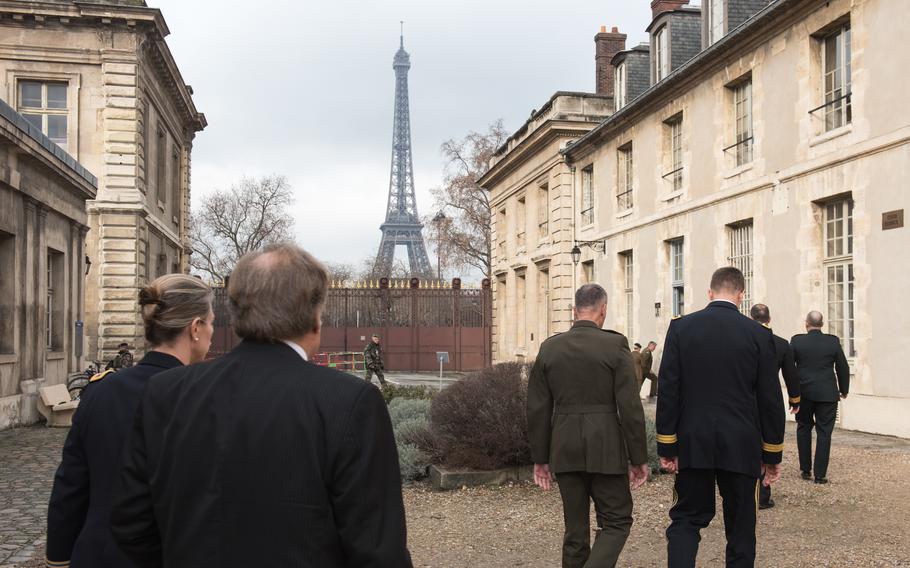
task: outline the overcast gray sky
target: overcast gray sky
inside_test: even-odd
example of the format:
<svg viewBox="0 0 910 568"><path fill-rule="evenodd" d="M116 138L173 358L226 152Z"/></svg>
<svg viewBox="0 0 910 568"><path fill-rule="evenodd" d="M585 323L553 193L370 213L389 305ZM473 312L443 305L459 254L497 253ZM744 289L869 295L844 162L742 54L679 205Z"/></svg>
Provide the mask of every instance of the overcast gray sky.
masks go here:
<svg viewBox="0 0 910 568"><path fill-rule="evenodd" d="M358 263L378 246L388 191L394 92L393 56L398 47L399 20L405 20L405 45L413 63L409 75L413 151L418 207L422 216L433 211L429 190L441 183L443 161L438 147L446 139L482 129L499 117L512 132L557 90L592 91L594 87L594 35L601 25L617 26L628 35L628 47L647 39L644 29L650 21L650 0L574 0L570 2L475 0L443 3L425 0L337 1L261 0L255 3L226 0L149 0L149 5L160 7L171 30L168 42L186 81L194 87L196 106L207 115L209 126L195 140L192 167L194 204L209 190L228 187L243 175L286 174L296 191L296 233L300 243L323 260Z"/></svg>

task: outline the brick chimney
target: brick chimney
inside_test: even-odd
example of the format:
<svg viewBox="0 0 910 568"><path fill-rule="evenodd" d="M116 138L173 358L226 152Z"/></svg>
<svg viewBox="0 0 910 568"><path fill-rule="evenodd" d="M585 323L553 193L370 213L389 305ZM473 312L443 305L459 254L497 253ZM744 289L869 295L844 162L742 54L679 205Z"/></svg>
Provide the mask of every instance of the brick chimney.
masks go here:
<svg viewBox="0 0 910 568"><path fill-rule="evenodd" d="M652 0L651 4L652 14L652 19L657 17L660 14L667 11L675 10L688 4L690 0Z"/></svg>
<svg viewBox="0 0 910 568"><path fill-rule="evenodd" d="M606 32L606 26L601 26L601 31L594 37L596 48L595 60L596 74L596 94L613 95L614 89L614 69L611 62L612 58L619 52L625 50L626 34L619 33L618 28L614 26L610 32Z"/></svg>

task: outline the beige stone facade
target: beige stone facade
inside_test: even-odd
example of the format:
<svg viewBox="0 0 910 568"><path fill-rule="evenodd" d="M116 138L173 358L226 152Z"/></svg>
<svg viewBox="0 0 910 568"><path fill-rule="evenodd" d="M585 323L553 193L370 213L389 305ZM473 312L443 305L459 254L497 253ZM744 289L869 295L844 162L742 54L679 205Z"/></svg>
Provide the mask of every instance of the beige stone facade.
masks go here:
<svg viewBox="0 0 910 568"><path fill-rule="evenodd" d="M0 96L99 177L97 198L88 203L88 233L85 251L92 263L87 277L85 326L86 358L107 360L123 340L143 350L141 323L135 305L138 289L145 281L166 273L188 270L187 226L189 203L190 156L195 133L206 127L205 117L194 108L191 88L185 84L164 39L169 32L161 13L139 0L112 0L96 4L61 0L50 2L10 1L0 4Z"/></svg>
<svg viewBox="0 0 910 568"><path fill-rule="evenodd" d="M65 382L68 371L78 363L83 347L78 323L83 319L85 270L84 244L87 230L86 202L96 196L96 178L47 138L30 129L28 122L5 103L0 102L0 429L37 421L37 388Z"/></svg>
<svg viewBox="0 0 910 568"><path fill-rule="evenodd" d="M592 273L611 295L607 326L628 334L631 341L662 340L671 317L703 308L710 276L715 267L732 264L744 269L749 279L748 302L769 304L775 333L785 337L802 332L805 313L816 308L826 315L827 330L842 337L853 375L850 397L842 404L839 421L846 428L910 437L910 385L902 362L910 344L910 330L898 304L910 285L910 231L902 222L910 204L910 109L907 104L908 81L898 70L910 66L910 50L895 49L895 41L910 34L910 5L900 0L777 0L757 3L744 25L732 30L715 21L699 53L561 152L575 188L571 211L553 214L570 218L560 254L566 254L572 240L605 242L604 254L581 247L594 270L576 264L573 278L579 283ZM494 331L494 342L536 326L533 304L524 323L498 295L493 309L507 317ZM589 178L594 187L593 216L582 218L581 188ZM497 264L506 270L497 277L510 282L519 257L511 254ZM748 0L723 0L728 15L749 5ZM499 361L515 356L502 348L493 354ZM568 312L563 311L554 331L568 324ZM526 357L533 357L537 343L526 342Z"/></svg>

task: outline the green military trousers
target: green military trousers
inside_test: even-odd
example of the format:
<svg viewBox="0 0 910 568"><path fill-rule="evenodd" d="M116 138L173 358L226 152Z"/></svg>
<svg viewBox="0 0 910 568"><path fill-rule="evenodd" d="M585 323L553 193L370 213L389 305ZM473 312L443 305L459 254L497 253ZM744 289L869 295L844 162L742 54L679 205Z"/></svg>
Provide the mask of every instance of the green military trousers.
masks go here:
<svg viewBox="0 0 910 568"><path fill-rule="evenodd" d="M633 520L632 515L633 503L627 474L613 475L579 472L565 472L556 475L563 503L565 530L562 559L562 568L611 568L615 565L629 535ZM590 546L590 504L593 499L598 526L593 547Z"/></svg>

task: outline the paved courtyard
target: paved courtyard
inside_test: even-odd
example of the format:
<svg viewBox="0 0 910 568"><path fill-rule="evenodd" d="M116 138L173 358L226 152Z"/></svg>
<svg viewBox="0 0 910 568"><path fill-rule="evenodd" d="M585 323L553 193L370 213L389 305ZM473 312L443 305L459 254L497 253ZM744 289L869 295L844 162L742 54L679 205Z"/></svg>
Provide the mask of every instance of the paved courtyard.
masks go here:
<svg viewBox="0 0 910 568"><path fill-rule="evenodd" d="M791 567L910 566L910 482L910 441L836 430L828 486L819 486L799 480L792 422L786 440L784 477L774 490L778 507L761 513L758 531L760 541L758 566ZM558 566L562 526L561 507L557 491L545 493L530 484L436 493L419 484L405 489L409 536L415 567L455 567ZM0 432L0 568L36 568L42 565L47 500L66 431L38 426ZM635 525L619 566L664 566L664 533L671 496L671 477L662 475L635 494ZM722 524L718 518L704 534L700 566L723 565Z"/></svg>

